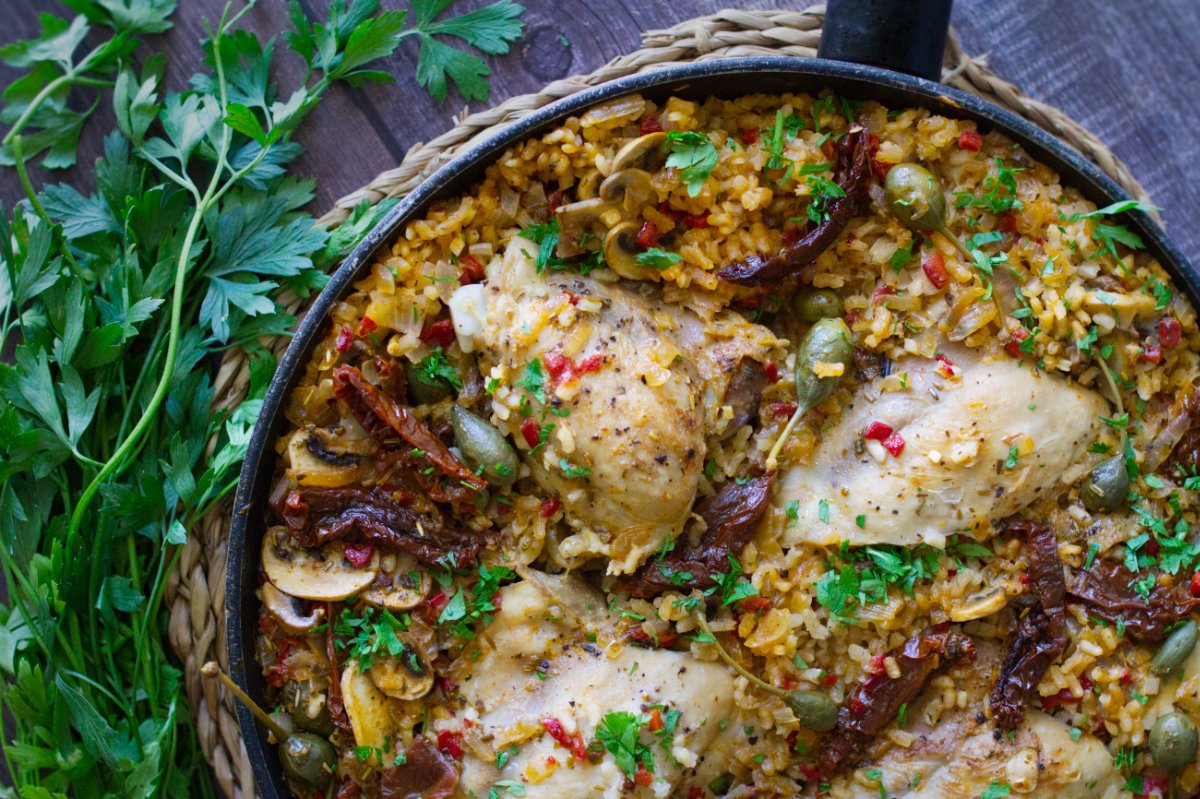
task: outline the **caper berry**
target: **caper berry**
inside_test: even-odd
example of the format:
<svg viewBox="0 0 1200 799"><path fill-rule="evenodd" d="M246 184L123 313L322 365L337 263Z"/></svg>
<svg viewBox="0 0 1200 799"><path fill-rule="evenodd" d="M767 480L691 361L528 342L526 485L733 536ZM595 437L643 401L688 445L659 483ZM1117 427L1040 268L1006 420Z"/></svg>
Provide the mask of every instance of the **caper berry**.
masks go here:
<svg viewBox="0 0 1200 799"><path fill-rule="evenodd" d="M1093 512L1114 511L1125 502L1129 487L1129 478L1125 464L1124 456L1118 455L1103 461L1092 470L1080 489L1080 498L1086 508Z"/></svg>
<svg viewBox="0 0 1200 799"><path fill-rule="evenodd" d="M1196 728L1188 718L1182 713L1175 711L1160 717L1151 729L1148 739L1148 749L1156 765L1171 775L1176 774L1196 759L1198 737Z"/></svg>
<svg viewBox="0 0 1200 799"><path fill-rule="evenodd" d="M888 205L905 226L917 231L942 231L945 227L946 204L941 184L929 170L915 163L900 163L889 169L885 182L885 193Z"/></svg>
<svg viewBox="0 0 1200 799"><path fill-rule="evenodd" d="M290 717L295 728L325 736L332 734L334 726L326 701L312 701L314 690L312 684L307 681L290 681L284 684L282 695L283 702L290 712ZM311 715L314 706L319 708L315 715Z"/></svg>
<svg viewBox="0 0 1200 799"><path fill-rule="evenodd" d="M836 377L821 377L814 372L814 366L819 362L849 366L853 359L853 347L851 333L843 320L839 318L826 318L814 323L803 339L796 358L795 376L798 412L806 412L826 399L832 392L837 382Z"/></svg>
<svg viewBox="0 0 1200 799"><path fill-rule="evenodd" d="M798 690L789 692L785 697L785 701L796 717L801 726L817 732L826 732L832 729L837 724L838 706L828 695L817 691Z"/></svg>
<svg viewBox="0 0 1200 799"><path fill-rule="evenodd" d="M520 464L516 451L503 434L488 422L462 407L455 404L451 414L451 420L455 442L468 465L474 469L482 469L482 476L494 485L507 487L516 481Z"/></svg>
<svg viewBox="0 0 1200 799"><path fill-rule="evenodd" d="M1178 670L1191 654L1197 642L1198 632L1198 625L1194 620L1188 619L1170 633L1168 637L1162 643L1151 664L1151 672L1159 676L1167 676Z"/></svg>
<svg viewBox="0 0 1200 799"><path fill-rule="evenodd" d="M793 301L793 307L796 314L802 321L812 323L825 318L835 318L843 315L843 303L841 298L836 292L828 289L804 288L797 292Z"/></svg>
<svg viewBox="0 0 1200 799"><path fill-rule="evenodd" d="M277 712L270 714L271 719L283 730L289 735L299 731L295 721L290 714L283 712Z"/></svg>
<svg viewBox="0 0 1200 799"><path fill-rule="evenodd" d="M418 404L433 404L452 395L452 387L443 379L431 376L428 372L414 364L407 364L405 368L408 395L411 402Z"/></svg>
<svg viewBox="0 0 1200 799"><path fill-rule="evenodd" d="M315 789L322 789L330 782L337 759L337 752L327 739L311 733L299 733L288 737L280 749L279 755L282 769L289 778Z"/></svg>

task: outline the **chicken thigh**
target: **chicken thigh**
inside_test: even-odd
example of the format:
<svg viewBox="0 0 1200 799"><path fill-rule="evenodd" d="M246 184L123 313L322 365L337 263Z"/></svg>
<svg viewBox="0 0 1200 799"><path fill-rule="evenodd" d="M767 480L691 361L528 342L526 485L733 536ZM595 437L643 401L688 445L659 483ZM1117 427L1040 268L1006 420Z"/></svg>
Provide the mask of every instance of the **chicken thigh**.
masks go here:
<svg viewBox="0 0 1200 799"><path fill-rule="evenodd" d="M744 359L763 361L778 341L766 328L726 317L704 321L691 311L668 307L653 295L632 290L612 280L560 272L538 273L532 244L519 238L487 266L487 282L461 288L450 302L453 318L463 349L478 349L485 369L506 382L494 395L494 421L519 444L534 478L546 492L559 498L576 533L561 544L560 552L567 561L604 556L611 574L631 573L644 558L680 533L693 505L706 456L706 436L717 421L733 365ZM729 334L732 325L743 332L734 339Z"/></svg>
<svg viewBox="0 0 1200 799"><path fill-rule="evenodd" d="M1011 515L1053 489L1063 473L1083 457L1110 408L1100 395L1059 376L1036 372L1030 366L1005 358L990 360L965 350L954 350L951 361L908 358L896 364L893 371L905 373L902 390L880 391L880 379L864 387L824 436L809 461L785 469L775 501L781 507L793 502L799 519L785 532L785 543L849 544L944 545L947 536L957 532L986 534L989 522ZM893 428L904 440L903 450L896 455L863 434L876 421Z"/></svg>

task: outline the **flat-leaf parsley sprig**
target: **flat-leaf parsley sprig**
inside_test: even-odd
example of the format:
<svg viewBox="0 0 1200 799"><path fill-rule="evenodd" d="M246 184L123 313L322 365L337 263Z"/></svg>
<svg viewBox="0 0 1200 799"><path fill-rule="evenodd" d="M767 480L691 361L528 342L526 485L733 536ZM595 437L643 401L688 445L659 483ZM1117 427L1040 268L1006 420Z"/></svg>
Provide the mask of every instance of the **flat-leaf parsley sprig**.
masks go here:
<svg viewBox="0 0 1200 799"><path fill-rule="evenodd" d="M401 42L403 13L380 12L377 0L333 2L324 21L310 22L293 6L287 44L309 66L300 85L279 93L269 78L276 48L237 26L250 5L228 6L206 34L204 67L178 92L163 91L164 61L155 56L131 66L139 36L169 28L172 0L69 0L80 16L70 22L44 17L42 37L0 49L0 57L27 70L3 95L4 155L14 165L26 196L9 212L0 211L0 349L13 354L0 368L0 563L10 595L0 610L0 700L13 726L2 747L8 772L21 796L64 797L211 795L178 669L165 651L164 593L190 529L232 489L275 360L259 340L289 331L294 321L278 299L285 292L304 295L325 283L317 264L331 265L370 223L371 212L356 209L348 232L331 237L304 213L314 186L285 174L302 149L291 136L330 85L391 79L373 66ZM116 124L95 167L96 191L88 196L65 184L34 189L26 167L30 158L43 153L46 167L71 164L84 121L110 89ZM448 0L426 0L418 27L426 35L452 35L496 51L521 29L514 3L436 23ZM229 412L210 412L217 391L212 366L231 349L249 356L249 396ZM112 37L77 57L100 29L109 28ZM83 91L87 112L67 108Z"/></svg>

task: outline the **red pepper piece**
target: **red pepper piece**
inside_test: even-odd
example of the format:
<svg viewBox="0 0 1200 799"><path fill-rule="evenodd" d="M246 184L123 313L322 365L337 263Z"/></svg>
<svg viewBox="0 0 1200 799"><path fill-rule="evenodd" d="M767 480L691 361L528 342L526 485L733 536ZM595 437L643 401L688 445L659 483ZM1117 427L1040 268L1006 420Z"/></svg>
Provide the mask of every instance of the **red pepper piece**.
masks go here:
<svg viewBox="0 0 1200 799"><path fill-rule="evenodd" d="M645 787L650 785L653 781L653 775L648 771L646 769L644 765L639 765L638 770L635 772L633 780L634 784L639 787Z"/></svg>
<svg viewBox="0 0 1200 799"><path fill-rule="evenodd" d="M457 760L461 760L464 754L462 743L461 735L449 730L443 730L438 733L437 740L438 747L441 752Z"/></svg>
<svg viewBox="0 0 1200 799"><path fill-rule="evenodd" d="M598 371L602 368L604 361L604 357L598 353L587 357L580 362L574 370L576 376Z"/></svg>
<svg viewBox="0 0 1200 799"><path fill-rule="evenodd" d="M1079 703L1083 697L1075 697L1069 689L1063 689L1057 693L1049 696L1042 697L1042 707L1045 712L1050 713L1062 706Z"/></svg>
<svg viewBox="0 0 1200 799"><path fill-rule="evenodd" d="M867 427L863 434L863 438L882 442L889 438L894 432L894 428L886 423L879 421L872 421Z"/></svg>
<svg viewBox="0 0 1200 799"><path fill-rule="evenodd" d="M938 289L942 289L949 283L950 277L945 265L944 259L940 252L935 251L927 258L922 261L922 269L927 278L934 287Z"/></svg>
<svg viewBox="0 0 1200 799"><path fill-rule="evenodd" d="M999 217L998 226L1002 232L1014 234L1018 233L1016 216L1009 212L1006 212Z"/></svg>
<svg viewBox="0 0 1200 799"><path fill-rule="evenodd" d="M740 140L746 145L752 145L758 142L760 138L760 132L758 129L750 128L740 130L739 135Z"/></svg>
<svg viewBox="0 0 1200 799"><path fill-rule="evenodd" d="M905 448L906 443L903 437L898 433L894 433L882 442L885 449L895 457L899 457Z"/></svg>
<svg viewBox="0 0 1200 799"><path fill-rule="evenodd" d="M1020 349L1021 342L1029 337L1029 332L1023 327L1016 327L1011 331L1009 340L1004 345L1005 350L1014 358L1020 358L1024 355Z"/></svg>
<svg viewBox="0 0 1200 799"><path fill-rule="evenodd" d="M774 402L769 404L769 409L773 415L780 417L789 417L794 414L797 408L797 403Z"/></svg>
<svg viewBox="0 0 1200 799"><path fill-rule="evenodd" d="M1145 344L1141 349L1138 356L1139 360L1156 364L1162 362L1162 351L1159 347L1149 344Z"/></svg>
<svg viewBox="0 0 1200 799"><path fill-rule="evenodd" d="M745 613L753 613L764 612L772 607L772 601L765 597L758 596L745 598L739 602L739 609Z"/></svg>
<svg viewBox="0 0 1200 799"><path fill-rule="evenodd" d="M644 221L635 239L635 244L643 249L645 249L657 246L660 236L657 226L653 222Z"/></svg>
<svg viewBox="0 0 1200 799"><path fill-rule="evenodd" d="M376 330L378 326L376 322L368 316L364 316L359 325L357 333L360 337L368 335Z"/></svg>
<svg viewBox="0 0 1200 799"><path fill-rule="evenodd" d="M541 723L553 740L560 745L569 750L576 760L581 762L586 761L587 753L582 737L577 733L570 735L566 733L560 721L554 717L541 718Z"/></svg>
<svg viewBox="0 0 1200 799"><path fill-rule="evenodd" d="M531 449L535 447L540 443L540 431L537 424L531 419L526 419L521 426L520 429L522 436Z"/></svg>
<svg viewBox="0 0 1200 799"><path fill-rule="evenodd" d="M443 347L449 347L455 340L455 334L452 321L449 319L442 319L434 322L422 331L419 337L423 343L432 344L436 344Z"/></svg>
<svg viewBox="0 0 1200 799"><path fill-rule="evenodd" d="M885 663L886 655L882 654L876 654L871 657L868 672L873 675L880 676L886 674L886 670Z"/></svg>
<svg viewBox="0 0 1200 799"><path fill-rule="evenodd" d="M646 135L652 133L661 132L663 128L659 117L655 115L648 115L641 119L639 125L640 135Z"/></svg>
<svg viewBox="0 0 1200 799"><path fill-rule="evenodd" d="M1182 329L1181 324L1178 320L1168 317L1160 320L1157 324L1157 330L1160 342L1163 347L1175 347L1181 342L1182 334Z"/></svg>
<svg viewBox="0 0 1200 799"><path fill-rule="evenodd" d="M485 275L484 266L480 261L470 254L464 254L459 260L459 264L461 269L460 282L464 284L475 282L483 279Z"/></svg>
<svg viewBox="0 0 1200 799"><path fill-rule="evenodd" d="M772 361L768 361L762 367L765 374L772 383L777 382L779 378L779 373L778 366Z"/></svg>
<svg viewBox="0 0 1200 799"><path fill-rule="evenodd" d="M548 519L554 516L561 507L561 501L555 497L547 497L541 504L539 514L542 518Z"/></svg>
<svg viewBox="0 0 1200 799"><path fill-rule="evenodd" d="M353 334L349 327L342 327L338 333L335 346L338 352L347 352L353 341Z"/></svg>
<svg viewBox="0 0 1200 799"><path fill-rule="evenodd" d="M357 568L361 568L371 561L373 554L373 547L369 545L364 545L346 544L343 550L343 554L346 560L352 565Z"/></svg>
<svg viewBox="0 0 1200 799"><path fill-rule="evenodd" d="M685 216L683 220L684 224L690 228L695 229L706 229L708 226L708 215L703 213L702 214L690 215Z"/></svg>
<svg viewBox="0 0 1200 799"><path fill-rule="evenodd" d="M650 719L647 726L650 732L656 732L662 729L663 725L661 714L657 708L653 708L650 713Z"/></svg>
<svg viewBox="0 0 1200 799"><path fill-rule="evenodd" d="M1200 597L1200 571L1194 573L1190 581L1189 588L1190 594L1195 597Z"/></svg>
<svg viewBox="0 0 1200 799"><path fill-rule="evenodd" d="M886 297L895 295L896 291L893 286L885 284L875 289L872 295L872 300L874 304L878 304L884 301Z"/></svg>
<svg viewBox="0 0 1200 799"><path fill-rule="evenodd" d="M983 141L982 136L976 131L967 129L961 132L958 142L958 146L962 149L975 152L980 151Z"/></svg>

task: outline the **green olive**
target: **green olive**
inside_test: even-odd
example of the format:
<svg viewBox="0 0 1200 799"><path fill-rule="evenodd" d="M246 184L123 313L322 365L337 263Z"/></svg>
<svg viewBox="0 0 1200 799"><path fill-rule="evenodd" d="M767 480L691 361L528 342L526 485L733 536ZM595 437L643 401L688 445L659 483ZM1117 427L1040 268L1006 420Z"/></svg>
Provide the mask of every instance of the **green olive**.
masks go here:
<svg viewBox="0 0 1200 799"><path fill-rule="evenodd" d="M1160 717L1151 729L1148 739L1148 748L1157 766L1171 775L1176 774L1196 759L1198 737L1196 728L1184 714L1176 711Z"/></svg>
<svg viewBox="0 0 1200 799"><path fill-rule="evenodd" d="M1161 645L1152 662L1150 668L1152 673L1161 677L1169 676L1179 669L1192 652L1197 642L1198 634L1198 625L1194 620L1188 619L1170 633Z"/></svg>
<svg viewBox="0 0 1200 799"><path fill-rule="evenodd" d="M1114 511L1125 502L1129 487L1129 477L1126 469L1124 456L1118 455L1103 461L1092 470L1080 489L1080 498L1086 508L1093 512Z"/></svg>
<svg viewBox="0 0 1200 799"><path fill-rule="evenodd" d="M785 697L785 701L796 717L801 726L816 732L826 732L834 728L837 722L838 706L828 695L817 691L799 690L789 692Z"/></svg>
<svg viewBox="0 0 1200 799"><path fill-rule="evenodd" d="M330 783L337 760L337 752L328 740L312 733L299 733L289 737L280 748L279 755L282 769L289 778L315 789L322 789Z"/></svg>
<svg viewBox="0 0 1200 799"><path fill-rule="evenodd" d="M805 288L797 292L793 301L793 307L796 314L802 321L813 323L821 319L841 317L843 313L843 303L841 298L836 292L829 289Z"/></svg>
<svg viewBox="0 0 1200 799"><path fill-rule="evenodd" d="M795 376L798 412L806 412L822 402L831 394L837 382L836 377L820 377L814 371L814 365L819 362L834 364L839 363L848 368L852 362L854 352L850 330L841 318L825 318L814 323L803 339L796 357Z"/></svg>
<svg viewBox="0 0 1200 799"><path fill-rule="evenodd" d="M455 442L468 465L474 469L482 468L482 474L492 485L507 486L516 481L520 464L516 451L503 434L488 422L463 407L456 405L452 408L451 419Z"/></svg>
<svg viewBox="0 0 1200 799"><path fill-rule="evenodd" d="M942 231L945 227L946 204L944 194L939 181L929 170L915 163L900 163L889 169L885 182L885 194L889 206L906 227L916 231Z"/></svg>
<svg viewBox="0 0 1200 799"><path fill-rule="evenodd" d="M414 364L407 364L405 368L409 399L416 404L433 404L452 395L452 387L443 379L429 375L427 371Z"/></svg>
<svg viewBox="0 0 1200 799"><path fill-rule="evenodd" d="M314 689L310 681L290 681L284 684L282 695L283 701L290 713L291 720L298 729L326 736L332 734L334 726L326 701L313 702ZM311 714L313 705L319 708L315 716Z"/></svg>

